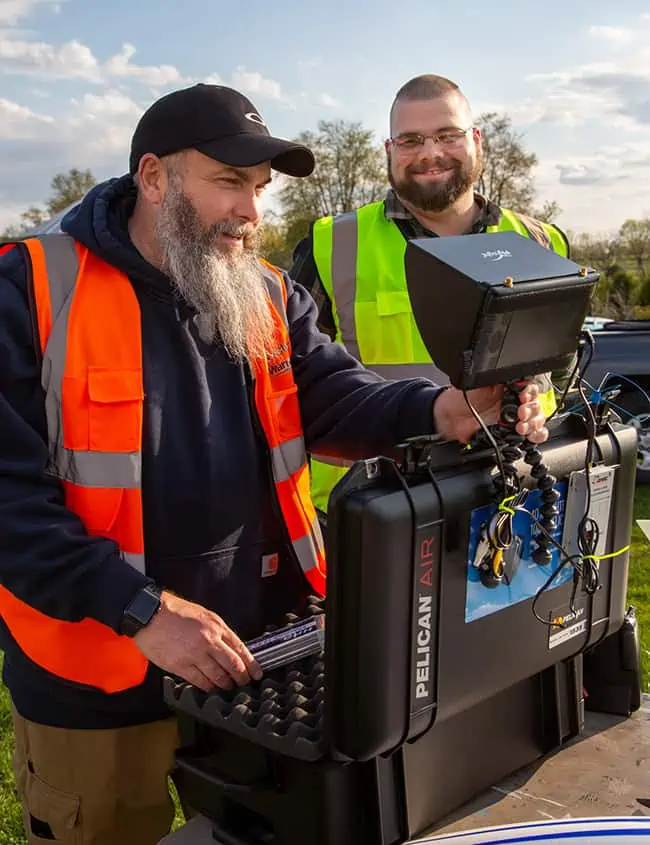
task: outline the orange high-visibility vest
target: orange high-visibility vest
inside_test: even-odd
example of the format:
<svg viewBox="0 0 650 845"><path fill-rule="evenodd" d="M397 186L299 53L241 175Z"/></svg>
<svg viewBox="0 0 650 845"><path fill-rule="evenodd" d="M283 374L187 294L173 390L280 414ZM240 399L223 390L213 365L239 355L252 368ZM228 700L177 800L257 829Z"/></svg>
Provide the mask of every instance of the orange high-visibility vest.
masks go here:
<svg viewBox="0 0 650 845"><path fill-rule="evenodd" d="M144 573L146 556L143 532L141 480L143 407L144 403L140 306L128 277L64 234L53 234L23 241L29 253L45 395L50 458L47 471L61 480L67 507L79 516L89 534L115 540L125 561ZM322 596L325 592L326 575L323 542L309 492L309 472L295 383L290 362L291 351L286 306L287 294L281 272L263 261L262 266L276 329L276 347L270 357L250 362L254 378L254 406L267 441L276 493L292 549L312 589ZM93 618L73 623L48 617L0 586L0 614L18 645L31 660L54 675L111 693L137 686L144 680L148 663L131 638L120 636Z"/></svg>

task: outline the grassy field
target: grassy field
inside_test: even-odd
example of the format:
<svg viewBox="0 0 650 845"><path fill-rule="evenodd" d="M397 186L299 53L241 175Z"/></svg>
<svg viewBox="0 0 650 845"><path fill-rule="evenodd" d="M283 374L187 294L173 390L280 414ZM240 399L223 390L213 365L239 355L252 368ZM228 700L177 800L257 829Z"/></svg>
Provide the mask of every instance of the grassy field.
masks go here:
<svg viewBox="0 0 650 845"><path fill-rule="evenodd" d="M630 570L628 588L628 603L636 607L641 636L641 645L643 672L643 688L646 692L650 692L650 545L636 523L636 519L650 519L650 485L637 488L635 504L635 521L633 526Z"/></svg>
<svg viewBox="0 0 650 845"><path fill-rule="evenodd" d="M21 811L14 794L11 761L13 746L9 699L6 691L0 684L0 845L24 845ZM636 606L642 637L643 680L644 690L650 692L650 546L635 522L633 529L630 574L628 590L628 603ZM635 510L635 519L650 519L650 486L637 490ZM174 828L182 822L182 813L178 809Z"/></svg>

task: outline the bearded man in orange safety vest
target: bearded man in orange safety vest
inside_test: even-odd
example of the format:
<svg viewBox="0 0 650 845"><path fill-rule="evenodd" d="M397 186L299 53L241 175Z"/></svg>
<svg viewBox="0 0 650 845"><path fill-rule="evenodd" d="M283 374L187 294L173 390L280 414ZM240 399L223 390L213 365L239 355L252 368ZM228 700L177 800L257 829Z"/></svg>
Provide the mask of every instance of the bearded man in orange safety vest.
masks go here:
<svg viewBox="0 0 650 845"><path fill-rule="evenodd" d="M16 741L15 772L29 842L155 844L168 830L174 814L166 783L177 743L177 724L162 700L162 674L172 672L203 690L246 684L262 672L243 642L326 588L324 549L309 491L308 451L350 459L378 455L408 436L436 432L466 442L477 428L460 392L441 390L427 380L385 381L364 368L316 327L317 311L307 291L255 254L262 198L274 171L301 178L311 174L315 161L308 148L272 136L254 105L237 91L216 85L197 85L168 94L145 111L132 138L129 174L95 187L63 220L62 231L4 246L0 264L0 644L5 653L4 680L11 694ZM538 443L548 437L534 385L521 394L519 433ZM488 423L498 419L501 388L474 391L474 404Z"/></svg>

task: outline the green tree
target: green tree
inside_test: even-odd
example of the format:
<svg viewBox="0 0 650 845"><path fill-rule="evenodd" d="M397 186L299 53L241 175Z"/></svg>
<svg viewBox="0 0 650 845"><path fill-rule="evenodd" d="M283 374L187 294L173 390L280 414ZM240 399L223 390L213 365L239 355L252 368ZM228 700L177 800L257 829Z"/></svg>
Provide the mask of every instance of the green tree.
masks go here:
<svg viewBox="0 0 650 845"><path fill-rule="evenodd" d="M604 236L596 236L589 233L571 234L569 236L573 260L579 263L587 265L603 273L610 273L618 261L621 250L621 243L618 237Z"/></svg>
<svg viewBox="0 0 650 845"><path fill-rule="evenodd" d="M633 306L625 300L634 290L633 279L621 275L624 271L619 262L622 251L620 239L616 236L599 236L588 233L568 234L572 257L576 262L590 267L598 271L601 275L593 296L592 313L601 316L621 317L621 309L626 310Z"/></svg>
<svg viewBox="0 0 650 845"><path fill-rule="evenodd" d="M532 216L544 223L554 223L562 212L561 206L554 200L552 201L545 201L542 207L534 210L533 209Z"/></svg>
<svg viewBox="0 0 650 845"><path fill-rule="evenodd" d="M82 198L97 183L91 171L87 169L82 171L74 168L66 173L60 173L54 176L51 182L51 188L52 194L47 203L47 211L53 215L63 210L76 201Z"/></svg>
<svg viewBox="0 0 650 845"><path fill-rule="evenodd" d="M46 220L48 216L44 210L35 206L30 206L27 210L21 213L18 223L9 226L0 234L0 238L7 239L19 239L29 233L32 229Z"/></svg>
<svg viewBox="0 0 650 845"><path fill-rule="evenodd" d="M650 272L646 271L640 280L639 293L639 305L647 308L650 304Z"/></svg>
<svg viewBox="0 0 650 845"><path fill-rule="evenodd" d="M620 231L620 239L621 245L627 257L635 263L638 274L643 275L646 266L646 262L650 259L650 218L645 218L640 220L630 219L626 220L622 225Z"/></svg>
<svg viewBox="0 0 650 845"><path fill-rule="evenodd" d="M615 316L621 319L628 319L633 317L639 294L638 285L638 281L631 272L616 264L608 274L608 278L610 286L610 302L615 310Z"/></svg>
<svg viewBox="0 0 650 845"><path fill-rule="evenodd" d="M5 238L17 238L22 237L57 213L63 210L84 196L96 183L95 178L90 170L80 170L74 168L65 173L60 173L54 176L50 183L51 195L46 204L45 209L35 206L31 206L20 215L19 223L8 227L1 235Z"/></svg>
<svg viewBox="0 0 650 845"><path fill-rule="evenodd" d="M481 129L483 153L483 169L477 185L480 192L498 205L522 212L530 212L535 195L533 171L538 162L537 156L525 149L522 140L523 136L513 129L510 115L488 112L480 115L476 124Z"/></svg>
<svg viewBox="0 0 650 845"><path fill-rule="evenodd" d="M382 198L387 187L385 156L382 148L374 144L372 132L363 128L361 124L339 121L319 121L317 132L304 131L295 140L313 149L316 159L315 171L310 177L302 179L284 179L279 196L287 229L287 238L294 244L307 233L310 222L320 217L342 213Z"/></svg>
<svg viewBox="0 0 650 845"><path fill-rule="evenodd" d="M291 242L288 236L288 228L285 221L272 212L267 212L259 231L260 242L259 247L259 254L268 261L277 266L288 270L292 263L292 251L295 243Z"/></svg>

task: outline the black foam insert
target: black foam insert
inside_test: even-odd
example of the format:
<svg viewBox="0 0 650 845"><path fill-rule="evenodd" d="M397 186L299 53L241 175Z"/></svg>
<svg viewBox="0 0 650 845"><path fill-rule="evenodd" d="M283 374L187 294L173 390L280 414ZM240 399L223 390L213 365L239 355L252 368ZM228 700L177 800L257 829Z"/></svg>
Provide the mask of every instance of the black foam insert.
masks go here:
<svg viewBox="0 0 650 845"><path fill-rule="evenodd" d="M303 760L312 761L323 758L327 752L327 744L323 735L323 715L325 703L325 672L324 653L307 657L266 673L261 680L229 691L217 690L206 693L188 683L167 677L164 686L165 700L170 707L212 727L223 729L271 750ZM324 600L310 596L301 614L288 613L281 626L291 626L310 616L324 613ZM274 630L276 626L269 626L268 631Z"/></svg>

